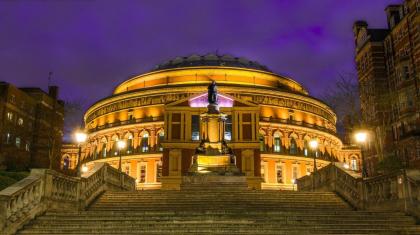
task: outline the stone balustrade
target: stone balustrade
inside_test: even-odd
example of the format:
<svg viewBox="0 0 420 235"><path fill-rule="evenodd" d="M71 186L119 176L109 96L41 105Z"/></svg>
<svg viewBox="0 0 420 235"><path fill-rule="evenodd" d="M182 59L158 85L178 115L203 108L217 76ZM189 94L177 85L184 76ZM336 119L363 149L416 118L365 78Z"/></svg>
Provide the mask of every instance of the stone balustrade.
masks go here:
<svg viewBox="0 0 420 235"><path fill-rule="evenodd" d="M419 203L420 199L420 170L399 170L389 174L373 177L363 179L359 176L337 165L331 164L319 170L314 174L297 179L298 190L305 191L335 191L357 209L363 209L398 210L420 216L420 207Z"/></svg>
<svg viewBox="0 0 420 235"><path fill-rule="evenodd" d="M73 177L62 174L52 170L44 169L33 169L28 177L7 188L0 192L0 230L1 234L13 234L26 223L38 215L46 211L63 210L83 210L99 195L107 190L135 190L135 179L119 171L105 163L96 163L92 170L79 177Z"/></svg>

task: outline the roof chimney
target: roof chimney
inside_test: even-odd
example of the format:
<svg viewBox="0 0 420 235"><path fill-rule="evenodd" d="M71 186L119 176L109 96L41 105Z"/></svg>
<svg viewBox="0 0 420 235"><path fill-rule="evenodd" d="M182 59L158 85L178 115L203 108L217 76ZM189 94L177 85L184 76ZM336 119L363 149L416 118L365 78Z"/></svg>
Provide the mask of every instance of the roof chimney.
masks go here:
<svg viewBox="0 0 420 235"><path fill-rule="evenodd" d="M49 86L48 88L48 92L49 96L56 100L57 100L58 96L59 89L58 86Z"/></svg>

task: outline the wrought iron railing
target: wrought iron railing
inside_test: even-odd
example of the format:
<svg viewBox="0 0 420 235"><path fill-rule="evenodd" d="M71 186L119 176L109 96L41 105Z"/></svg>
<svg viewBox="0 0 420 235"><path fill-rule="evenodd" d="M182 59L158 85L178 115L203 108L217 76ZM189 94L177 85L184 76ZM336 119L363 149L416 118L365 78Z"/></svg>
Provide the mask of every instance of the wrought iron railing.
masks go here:
<svg viewBox="0 0 420 235"><path fill-rule="evenodd" d="M145 123L162 121L164 120L164 116L157 116L155 117L135 118L130 119L128 120L120 121L116 121L111 123L107 123L103 125L97 126L94 128L87 129L89 133L105 129L119 126L135 124L140 123Z"/></svg>
<svg viewBox="0 0 420 235"><path fill-rule="evenodd" d="M314 157L314 153L310 151L308 151L306 155L304 151L298 148L295 153L284 147L283 145L280 149L280 151L275 151L274 148L269 148L267 144L264 149L260 149L260 153L263 154L273 154L284 155L300 157L305 158L312 158ZM317 153L316 159L324 160L329 161L335 161L338 159L337 158L327 152L323 152L319 151Z"/></svg>
<svg viewBox="0 0 420 235"><path fill-rule="evenodd" d="M333 135L337 136L337 135L336 131L322 126L319 126L315 124L311 124L303 121L299 121L288 119L277 118L269 117L264 117L260 116L260 121L266 122L279 123L291 125L301 126L319 130L322 131L327 132Z"/></svg>
<svg viewBox="0 0 420 235"><path fill-rule="evenodd" d="M121 157L137 155L158 154L162 154L163 150L161 147L151 148L146 151L144 151L139 146L139 148L131 150L126 150L121 152ZM105 157L101 151L97 154L90 154L86 157L81 160L82 164L84 163L102 159L112 158L115 157L119 157L119 153L120 152L111 150L107 152L106 156Z"/></svg>

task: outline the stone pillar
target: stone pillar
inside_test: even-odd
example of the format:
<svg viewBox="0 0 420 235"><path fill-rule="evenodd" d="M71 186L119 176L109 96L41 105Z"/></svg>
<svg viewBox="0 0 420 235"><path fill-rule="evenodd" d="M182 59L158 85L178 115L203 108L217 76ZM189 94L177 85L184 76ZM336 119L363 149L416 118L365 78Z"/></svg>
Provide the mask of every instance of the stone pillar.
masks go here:
<svg viewBox="0 0 420 235"><path fill-rule="evenodd" d="M150 132L149 139L149 148L153 149L155 147L156 143L156 131L154 128L149 131Z"/></svg>
<svg viewBox="0 0 420 235"><path fill-rule="evenodd" d="M139 143L139 132L138 130L134 130L133 133L133 150L136 151L137 151L137 150Z"/></svg>
<svg viewBox="0 0 420 235"><path fill-rule="evenodd" d="M270 127L268 130L267 128L267 144L270 151L271 151L271 150L273 147L274 138L273 137L273 131Z"/></svg>

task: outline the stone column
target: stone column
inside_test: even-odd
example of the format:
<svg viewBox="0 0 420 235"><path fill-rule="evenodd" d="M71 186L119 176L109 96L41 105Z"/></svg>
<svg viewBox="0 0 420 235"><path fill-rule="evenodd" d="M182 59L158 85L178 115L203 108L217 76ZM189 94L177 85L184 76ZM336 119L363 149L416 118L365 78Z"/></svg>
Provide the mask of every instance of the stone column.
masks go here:
<svg viewBox="0 0 420 235"><path fill-rule="evenodd" d="M139 143L139 131L137 130L133 130L133 151L137 151L137 150Z"/></svg>
<svg viewBox="0 0 420 235"><path fill-rule="evenodd" d="M150 149L154 149L154 148L156 144L156 131L153 127L153 129L150 129L149 134L150 132L149 139L149 147Z"/></svg>
<svg viewBox="0 0 420 235"><path fill-rule="evenodd" d="M273 130L270 128L268 128L267 131L267 140L268 150L271 151L273 147L274 138L273 137Z"/></svg>

